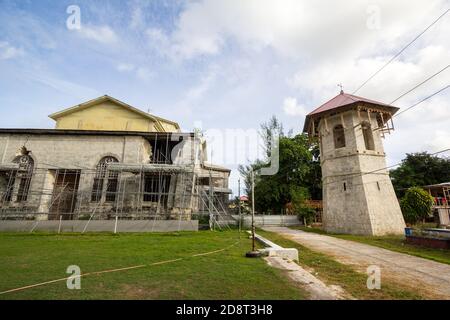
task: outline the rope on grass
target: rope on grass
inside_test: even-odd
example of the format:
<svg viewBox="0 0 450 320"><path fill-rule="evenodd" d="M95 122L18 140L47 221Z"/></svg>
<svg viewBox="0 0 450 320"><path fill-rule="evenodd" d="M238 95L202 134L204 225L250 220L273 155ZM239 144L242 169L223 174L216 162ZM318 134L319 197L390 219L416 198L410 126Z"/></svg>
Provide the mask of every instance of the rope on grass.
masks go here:
<svg viewBox="0 0 450 320"><path fill-rule="evenodd" d="M240 242L239 240L233 244L222 249L212 251L204 253L195 254L188 256L184 258L180 258L151 263L147 265L139 265L128 267L98 271L86 273L79 275L70 276L53 280L12 289L0 292L0 295L24 290L46 285L51 284L58 282L66 281L69 279L74 279L88 276L93 275L97 275L121 271L126 271L141 268L159 265L171 263L176 262L183 260L187 258L203 256L212 254L222 252L234 246Z"/></svg>

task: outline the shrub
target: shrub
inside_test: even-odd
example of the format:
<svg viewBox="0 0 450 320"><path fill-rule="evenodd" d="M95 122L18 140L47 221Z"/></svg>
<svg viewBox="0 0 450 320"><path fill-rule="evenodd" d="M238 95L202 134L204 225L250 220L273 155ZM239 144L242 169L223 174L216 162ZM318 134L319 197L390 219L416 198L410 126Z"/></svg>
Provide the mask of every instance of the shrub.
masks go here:
<svg viewBox="0 0 450 320"><path fill-rule="evenodd" d="M431 211L433 200L432 196L430 195L424 190L418 187L411 187L406 191L405 196L401 199L400 204L403 215L406 222L410 224L414 224L428 216Z"/></svg>
<svg viewBox="0 0 450 320"><path fill-rule="evenodd" d="M305 205L303 205L298 208L298 219L303 222L304 222L305 225L309 224L314 221L314 220L316 213L315 209L312 208Z"/></svg>

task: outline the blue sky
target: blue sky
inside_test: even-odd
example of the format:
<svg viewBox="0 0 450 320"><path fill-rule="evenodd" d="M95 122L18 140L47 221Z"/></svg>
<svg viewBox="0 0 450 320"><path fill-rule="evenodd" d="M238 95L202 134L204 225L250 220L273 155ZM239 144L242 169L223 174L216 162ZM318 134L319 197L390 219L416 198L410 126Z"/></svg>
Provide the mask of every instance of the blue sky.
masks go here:
<svg viewBox="0 0 450 320"><path fill-rule="evenodd" d="M449 1L371 1L349 0L344 3L335 1L264 0L140 1L0 1L0 127L27 127L40 128L53 127L53 123L46 115L104 94L110 95L141 109L179 122L183 129L191 130L201 122L202 128L213 136L229 130L255 130L273 114L280 118L286 127L298 132L302 129L305 114L339 93L338 83L343 83L345 91L351 92L409 41L449 7ZM389 102L450 62L450 42L448 38L450 14L449 13L360 91L359 95L385 102ZM398 118L395 133L386 139L385 144L389 164L397 162L408 152L440 150L450 146L450 95L448 90ZM396 103L397 107L406 107L450 83L450 71L448 70ZM214 138L209 145L214 149L213 161L235 169L239 161L230 161L221 156L233 151L229 143L224 145ZM70 5L79 6L81 15L81 29L70 30L65 25L69 15L66 11ZM239 163L255 155L251 152L240 156ZM234 171L231 184L235 191L237 176Z"/></svg>

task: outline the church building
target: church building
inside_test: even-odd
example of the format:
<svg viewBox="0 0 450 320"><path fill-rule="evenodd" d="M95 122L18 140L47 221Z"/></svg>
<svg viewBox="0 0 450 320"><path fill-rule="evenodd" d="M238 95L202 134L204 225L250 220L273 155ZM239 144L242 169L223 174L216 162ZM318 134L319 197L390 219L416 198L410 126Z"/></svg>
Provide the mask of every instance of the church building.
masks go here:
<svg viewBox="0 0 450 320"><path fill-rule="evenodd" d="M229 169L207 163L206 142L195 133L182 133L178 123L147 113L114 98L106 95L55 113L49 116L56 122L54 129L0 129L0 219L58 220L87 219L111 219L118 216L122 219L175 219L190 220L193 214L207 213L213 206L216 213L224 209L231 191L228 187Z"/></svg>

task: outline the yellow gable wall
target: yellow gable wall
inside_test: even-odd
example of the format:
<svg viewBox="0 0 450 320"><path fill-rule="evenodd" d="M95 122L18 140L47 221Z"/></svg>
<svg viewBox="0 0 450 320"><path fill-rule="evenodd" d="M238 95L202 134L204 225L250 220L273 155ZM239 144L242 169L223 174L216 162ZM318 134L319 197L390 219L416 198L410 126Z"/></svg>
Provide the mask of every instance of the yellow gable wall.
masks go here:
<svg viewBox="0 0 450 320"><path fill-rule="evenodd" d="M161 125L162 125L166 132L177 132L178 130L173 124L160 120Z"/></svg>
<svg viewBox="0 0 450 320"><path fill-rule="evenodd" d="M56 128L59 129L97 130L126 131L160 131L155 128L155 123L150 119L140 115L110 101L106 101L93 106L88 107L85 109L70 113L57 119ZM168 132L173 130L168 130L165 128Z"/></svg>

